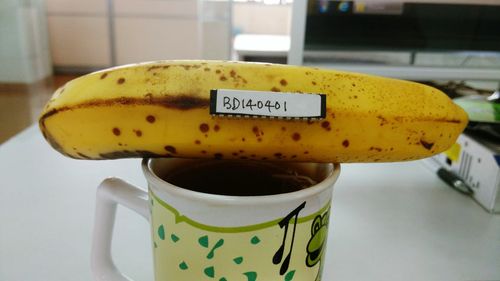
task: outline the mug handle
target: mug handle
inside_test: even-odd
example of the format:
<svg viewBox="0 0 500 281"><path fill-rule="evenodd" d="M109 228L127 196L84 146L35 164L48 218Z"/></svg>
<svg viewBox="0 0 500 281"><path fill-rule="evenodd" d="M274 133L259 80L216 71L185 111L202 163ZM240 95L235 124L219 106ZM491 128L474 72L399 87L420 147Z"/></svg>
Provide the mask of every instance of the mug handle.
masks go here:
<svg viewBox="0 0 500 281"><path fill-rule="evenodd" d="M122 205L136 212L149 221L148 200L148 193L142 189L117 178L106 178L98 187L96 197L96 205L91 252L91 269L93 277L97 281L133 281L118 270L113 261L111 254L111 245L117 204Z"/></svg>

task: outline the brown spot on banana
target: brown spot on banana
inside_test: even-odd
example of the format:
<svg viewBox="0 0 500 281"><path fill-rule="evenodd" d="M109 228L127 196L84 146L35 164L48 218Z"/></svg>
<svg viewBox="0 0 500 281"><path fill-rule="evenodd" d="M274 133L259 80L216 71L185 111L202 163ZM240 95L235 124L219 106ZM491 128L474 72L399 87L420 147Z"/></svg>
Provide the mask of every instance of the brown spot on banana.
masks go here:
<svg viewBox="0 0 500 281"><path fill-rule="evenodd" d="M165 146L164 148L166 151L171 153L172 154L176 154L177 152L175 147L170 145Z"/></svg>
<svg viewBox="0 0 500 281"><path fill-rule="evenodd" d="M420 143L425 149L430 150L431 150L434 145L434 143L428 142L421 139L420 142Z"/></svg>
<svg viewBox="0 0 500 281"><path fill-rule="evenodd" d="M342 143L342 144L345 148L349 147L349 143L350 145L349 140L345 139Z"/></svg>
<svg viewBox="0 0 500 281"><path fill-rule="evenodd" d="M199 128L202 133L205 133L209 131L209 127L208 124L204 123L203 123L201 124L200 124Z"/></svg>
<svg viewBox="0 0 500 281"><path fill-rule="evenodd" d="M377 116L377 117L380 121L380 126L383 126L388 123L387 119L380 115Z"/></svg>
<svg viewBox="0 0 500 281"><path fill-rule="evenodd" d="M331 123L327 121L323 121L321 124L321 127L328 131L332 130L331 129L330 124Z"/></svg>
<svg viewBox="0 0 500 281"><path fill-rule="evenodd" d="M255 135L257 137L261 136L260 135L259 128L256 126L255 125L252 129L252 131Z"/></svg>

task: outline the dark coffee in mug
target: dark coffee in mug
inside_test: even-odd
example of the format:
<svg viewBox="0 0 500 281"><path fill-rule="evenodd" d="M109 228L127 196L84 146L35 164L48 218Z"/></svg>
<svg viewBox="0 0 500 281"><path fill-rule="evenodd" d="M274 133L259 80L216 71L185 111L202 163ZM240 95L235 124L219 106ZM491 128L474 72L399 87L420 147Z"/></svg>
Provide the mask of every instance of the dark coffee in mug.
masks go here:
<svg viewBox="0 0 500 281"><path fill-rule="evenodd" d="M163 180L180 187L198 192L223 195L238 196L254 196L287 193L300 190L316 184L314 180L297 169L286 163L274 163L253 161L221 160L214 160L180 165L174 169L160 176Z"/></svg>

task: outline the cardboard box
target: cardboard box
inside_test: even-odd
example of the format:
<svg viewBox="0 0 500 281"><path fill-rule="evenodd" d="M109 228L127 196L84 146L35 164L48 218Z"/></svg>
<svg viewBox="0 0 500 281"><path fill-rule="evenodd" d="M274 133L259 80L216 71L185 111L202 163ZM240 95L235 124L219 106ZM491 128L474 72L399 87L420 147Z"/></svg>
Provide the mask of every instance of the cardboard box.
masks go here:
<svg viewBox="0 0 500 281"><path fill-rule="evenodd" d="M473 198L487 210L493 213L500 213L500 144L480 137L467 134L462 134L454 145L447 151L433 157L441 166L451 171L458 176L474 191Z"/></svg>

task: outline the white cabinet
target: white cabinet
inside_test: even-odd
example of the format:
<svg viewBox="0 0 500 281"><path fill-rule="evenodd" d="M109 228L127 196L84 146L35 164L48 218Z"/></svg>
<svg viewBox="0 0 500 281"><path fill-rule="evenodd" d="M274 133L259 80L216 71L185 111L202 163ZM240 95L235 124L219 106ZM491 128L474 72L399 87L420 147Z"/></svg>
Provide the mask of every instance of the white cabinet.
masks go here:
<svg viewBox="0 0 500 281"><path fill-rule="evenodd" d="M183 19L153 18L126 18L116 17L115 27L116 29L116 56L118 65L138 62L168 59L197 59L201 58L200 47L199 25L197 20Z"/></svg>
<svg viewBox="0 0 500 281"><path fill-rule="evenodd" d="M114 11L116 16L150 16L173 17L187 17L196 18L199 13L199 8L202 1L200 0L124 0L114 0Z"/></svg>
<svg viewBox="0 0 500 281"><path fill-rule="evenodd" d="M226 22L222 21L206 21L203 23L202 38L202 56L204 59L219 60L228 60L231 52L231 35L230 30Z"/></svg>
<svg viewBox="0 0 500 281"><path fill-rule="evenodd" d="M158 0L115 0L114 5L116 62L118 65L137 62L167 59L201 59L201 23L199 19L199 10L200 0L172 0L168 1Z"/></svg>
<svg viewBox="0 0 500 281"><path fill-rule="evenodd" d="M203 1L201 17L202 25L201 37L202 45L202 57L205 59L212 59L227 60L230 58L232 41L231 39L232 33L232 13L231 9L232 5L231 1L208 0Z"/></svg>
<svg viewBox="0 0 500 281"><path fill-rule="evenodd" d="M230 30L229 1L191 0L91 0L84 1L75 0L47 0L47 5L51 50L54 66L61 68L71 68L92 69L137 62L167 59L228 59L230 52Z"/></svg>
<svg viewBox="0 0 500 281"><path fill-rule="evenodd" d="M106 67L111 65L111 51L107 1L101 0L88 0L84 1L76 0L46 0L48 19L50 46L53 65L57 67L74 68L99 68Z"/></svg>
<svg viewBox="0 0 500 281"><path fill-rule="evenodd" d="M107 0L87 0L83 1L79 0L45 0L46 2L47 11L49 15L54 14L59 14L63 13L77 15L95 15L106 16L107 12Z"/></svg>
<svg viewBox="0 0 500 281"><path fill-rule="evenodd" d="M49 16L48 20L49 24L49 33L53 65L60 67L105 67L111 65L111 61L108 22L106 17L92 16Z"/></svg>

